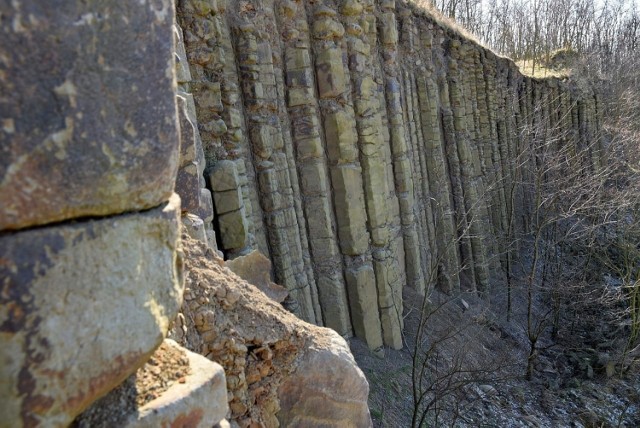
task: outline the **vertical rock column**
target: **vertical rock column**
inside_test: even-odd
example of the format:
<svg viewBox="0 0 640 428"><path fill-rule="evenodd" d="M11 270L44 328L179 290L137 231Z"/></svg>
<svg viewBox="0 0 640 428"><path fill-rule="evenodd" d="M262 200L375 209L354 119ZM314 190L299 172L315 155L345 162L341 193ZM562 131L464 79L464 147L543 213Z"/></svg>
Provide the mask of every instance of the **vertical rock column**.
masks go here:
<svg viewBox="0 0 640 428"><path fill-rule="evenodd" d="M300 181L298 175L295 150L292 137L291 120L287 109L283 54L283 38L280 28L281 18L280 11L276 12L273 0L268 0L261 3L263 22L260 27L265 29L261 34L263 39L259 46L259 62L262 68L262 73L269 75L273 74L273 79L265 88L265 96L274 100L276 104L276 112L283 142L282 156L288 167L280 173L280 181L290 188L289 204L293 207L295 214L297 227L293 226L289 230L289 245L300 249L302 263L298 268L296 279L300 288L307 288L310 294L317 325L323 325L323 320L310 253L307 226L301 195ZM271 31L272 28L278 28L278 31Z"/></svg>
<svg viewBox="0 0 640 428"><path fill-rule="evenodd" d="M239 97L236 72L230 34L225 17L227 3L223 0L208 3L191 0L181 1L178 8L178 20L183 30L186 55L193 80L189 86L194 98L197 121L208 170L221 160L233 161L235 165L226 164L217 167L216 180L224 180L220 184L213 182L209 175L209 186L217 203L215 208L218 215L216 222L220 232L219 239L229 258L256 246L255 224L262 224L259 208L250 196L255 193L253 180L248 179L246 166L243 157L248 152L246 138L243 131L243 112L238 107ZM268 252L264 243L259 249ZM211 224L205 218L206 228ZM242 200L237 200L237 190ZM258 243L265 241L258 239Z"/></svg>
<svg viewBox="0 0 640 428"><path fill-rule="evenodd" d="M402 75L399 65L397 35L394 42L394 37L390 37L382 47L387 119L390 132L390 138L396 194L399 202L400 214L404 252L406 284L419 291L424 291L424 277L422 268L421 245L416 224L414 190L414 181L413 177L422 175L422 170L413 170L410 142L407 138L407 130L405 124L405 113L402 98ZM409 9L404 9L403 27L410 36L415 30ZM409 52L413 52L413 37L403 36L407 41ZM384 27L395 25L395 14L389 14L389 22Z"/></svg>
<svg viewBox="0 0 640 428"><path fill-rule="evenodd" d="M475 288L475 278L471 244L469 237L469 227L460 171L460 163L457 144L457 138L450 96L450 80L455 77L458 64L455 59L449 59L445 70L441 70L438 76L438 82L441 108L443 136L445 152L445 158L447 163L453 203L453 211L455 215L456 240L460 253L460 273L464 272L467 280L465 286L467 288Z"/></svg>
<svg viewBox="0 0 640 428"><path fill-rule="evenodd" d="M465 62L469 91L471 99L470 106L472 113L468 118L468 123L473 124L472 149L475 160L475 168L476 178L474 182L476 186L480 206L478 208L482 218L479 225L483 233L482 242L487 268L492 271L497 270L500 266L500 255L502 251L498 244L498 239L501 235L503 230L500 226L500 207L495 205L496 201L504 202L500 197L505 195L499 191L502 187L502 183L498 182L491 158L492 150L486 99L486 86L484 76L484 66L481 60L482 51L478 46L469 44Z"/></svg>
<svg viewBox="0 0 640 428"><path fill-rule="evenodd" d="M246 16L234 29L236 40L236 54L239 65L243 95L248 114L248 125L253 154L254 166L257 170L261 204L265 217L276 281L286 287L299 307L292 306L291 310L306 320L315 323L316 319L311 290L315 285L314 279L307 277L302 250L298 221L293 200L293 192L280 121L277 114L278 106L274 69L269 44L264 42L258 43L259 31L251 20L251 16ZM234 7L242 6L237 3Z"/></svg>
<svg viewBox="0 0 640 428"><path fill-rule="evenodd" d="M256 173L252 165L252 155L244 116L245 112L242 99L236 60L231 31L228 21L228 15L224 3L228 0L217 0L216 4L218 10L211 22L216 35L215 53L220 56L217 61L221 86L221 93L223 110L220 116L224 120L227 130L221 138L227 154L226 158L234 161L236 170L238 174L238 183L242 196L242 203L247 226L247 232L246 249L257 249L266 256L270 256L270 250L267 241L267 234L264 226L263 215L259 200ZM230 258L243 251L244 249L228 252ZM209 167L215 166L214 161Z"/></svg>
<svg viewBox="0 0 640 428"><path fill-rule="evenodd" d="M285 73L287 88L286 98L288 107L300 183L300 189L304 202L304 211L307 219L309 243L324 324L344 336L350 336L352 331L345 283L342 270L343 266L334 225L334 212L331 198L329 176L325 154L326 148L323 141L318 107L315 95L315 80L311 57L309 31L304 7L292 2L283 2L279 10L280 21L284 42Z"/></svg>
<svg viewBox="0 0 640 428"><path fill-rule="evenodd" d="M367 215L363 190L362 169L359 158L354 110L348 101L348 71L343 61L342 43L345 31L343 25L336 19L337 13L321 4L310 10L314 17L312 32L314 43L317 91L324 122L326 144L340 248L345 264L345 276L354 333L367 342L368 346L373 349L380 347L383 343L378 308L378 300L374 272L369 251L369 234L366 227Z"/></svg>
<svg viewBox="0 0 640 428"><path fill-rule="evenodd" d="M435 242L435 258L432 262L431 272L436 271L438 285L443 291L448 292L459 290L460 284L459 276L460 270L460 262L458 254L458 244L455 215L455 210L453 205L452 184L449 175L444 136L441 131L441 113L446 115L447 111L440 112L440 100L449 97L441 95L436 81L435 68L432 51L433 35L431 29L422 29L421 38L423 47L426 52L424 73L418 74L416 81L417 87L416 91L419 103L419 122L422 130L427 174L423 179L428 180L428 187L424 188L424 193L431 205L433 214Z"/></svg>
<svg viewBox="0 0 640 428"><path fill-rule="evenodd" d="M505 193L505 179L499 154L495 118L495 62L493 58L487 55L483 51L479 51L476 63L476 77L479 117L479 143L482 148L482 161L484 170L485 190L488 194L486 199L489 201L488 212L491 222L495 244L492 256L497 261L504 260L503 253L505 245L504 238L508 227L506 194Z"/></svg>
<svg viewBox="0 0 640 428"><path fill-rule="evenodd" d="M503 256L510 257L518 250L513 244L518 242L516 235L522 226L523 191L522 193L523 171L520 165L527 164L528 155L527 150L528 127L526 114L521 114L523 103L518 103L520 82L515 79L517 72L509 68L509 62L492 54L488 54L486 65L491 70L492 76L488 81L493 102L492 112L496 127L496 139L493 151L494 164L503 181L504 195L504 209L502 251L508 252ZM506 258L502 257L503 262L508 262Z"/></svg>
<svg viewBox="0 0 640 428"><path fill-rule="evenodd" d="M382 122L380 112L380 102L377 97L377 85L375 81L372 47L366 34L352 17L351 10L346 6L359 4L355 2L345 2L342 9L349 14L344 16L349 29L347 40L350 57L350 72L360 155L367 212L367 222L371 238L372 252L384 344L398 349L402 347L402 287L404 283L404 264L400 265L392 223L393 207L397 205L397 199L391 193L387 173L387 161L389 157L385 155L388 150L382 132ZM397 31L394 13L386 8L381 23L380 34L381 44L397 44ZM372 5L368 5L361 16L370 32L376 30Z"/></svg>
<svg viewBox="0 0 640 428"><path fill-rule="evenodd" d="M504 100L504 112L505 118L504 127L508 149L508 158L503 151L498 151L502 164L502 175L508 177L509 189L506 193L505 205L508 210L507 212L511 230L507 235L511 237L507 243L515 253L518 253L520 240L516 239L518 206L522 206L525 196L522 186L522 163L526 161L526 152L524 140L520 131L520 125L523 121L523 114L518 98L518 91L522 77L515 64L503 59L502 63L508 65L506 76L503 76L501 81L506 89ZM511 211L516 218L512 219Z"/></svg>
<svg viewBox="0 0 640 428"><path fill-rule="evenodd" d="M430 285L435 282L435 274L432 264L436 257L435 248L435 238L431 202L431 195L425 157L424 138L422 131L415 78L414 73L403 70L401 84L405 129L411 152L409 157L412 162L413 178L413 224L418 242L412 255L410 247L413 240L411 231L404 236L405 241L407 285L413 288L421 295L425 293ZM401 204L405 203L401 199Z"/></svg>
<svg viewBox="0 0 640 428"><path fill-rule="evenodd" d="M180 122L180 165L178 171L175 191L180 197L182 202L183 222L189 234L193 237L200 240L216 251L217 249L215 234L213 227L213 208L211 192L206 188L204 176L205 158L199 131L197 125L197 119L194 99L190 91L191 75L184 45L182 30L176 23L175 27L176 39L176 77L178 85L177 96L178 115Z"/></svg>
<svg viewBox="0 0 640 428"><path fill-rule="evenodd" d="M453 115L455 141L459 166L459 178L462 191L462 198L460 205L456 205L457 210L464 210L459 215L466 218L466 226L462 231L463 240L468 242L469 258L464 261L469 264L469 273L474 276L470 280L470 286L475 289L486 290L488 286L489 278L484 241L487 237L483 226L486 219L486 209L483 209L484 204L480 197L482 190L479 185L481 180L475 152L471 146L469 120L472 116L467 113L466 99L469 95L464 90L468 76L460 66L459 60L464 60L467 49L461 45L458 40L453 39L450 43L449 84L451 103Z"/></svg>
<svg viewBox="0 0 640 428"><path fill-rule="evenodd" d="M432 263L435 258L435 240L429 180L426 165L424 143L425 139L422 130L415 78L415 74L410 67L402 67L403 71L395 70L394 76L390 76L388 92L392 94L397 85L400 94L389 96L389 110L392 138L402 141L396 134L401 128L396 124L400 119L392 112L397 111L402 113L402 129L405 135L406 156L409 162L411 192L406 195L399 191L405 249L405 260L407 285L415 289L419 294L424 295L431 282L434 282L435 274ZM422 53L419 43L419 30L409 9L402 9L402 38L406 45L404 61L413 66ZM400 183L400 188L408 187ZM417 73L423 73L420 68ZM403 171L408 167L402 166ZM431 54L430 49L426 55ZM395 103L400 103L399 108ZM404 150L398 150L401 154Z"/></svg>
<svg viewBox="0 0 640 428"><path fill-rule="evenodd" d="M436 200L436 193L443 191L449 194L447 188L439 189L434 181L436 172L430 172L429 145L433 136L431 128L423 114L420 98L426 98L426 82L424 76L431 72L428 68L420 69L418 73L410 72L405 74L404 94L411 123L411 140L414 147L414 160L415 170L420 172L414 176L416 207L420 234L422 267L424 278L424 282L418 286L426 290L437 283L439 272L438 265L448 262L442 258L444 253L440 253L441 247L438 241L438 234L437 225L436 215L439 211ZM439 138L439 122L435 116L434 122L438 128L438 134L435 138ZM437 105L434 101L433 105L437 114ZM444 156L439 159L444 162ZM421 90L423 95L418 95ZM425 132L430 129L429 133Z"/></svg>
<svg viewBox="0 0 640 428"><path fill-rule="evenodd" d="M530 87L530 78L524 77L518 86L518 102L520 113L520 118L517 131L519 136L520 147L519 154L519 166L517 170L518 174L517 178L523 183L520 187L523 191L514 195L510 198L509 213L511 219L511 211L514 214L513 231L517 233L524 233L525 228L523 222L524 213L528 211L527 201L523 197L530 193L525 188L525 183L530 182L530 156L529 158L530 137L529 132L531 120ZM514 188L512 183L508 188L509 191ZM517 177L512 177L509 173L509 178L515 179ZM508 180L505 181L509 184Z"/></svg>

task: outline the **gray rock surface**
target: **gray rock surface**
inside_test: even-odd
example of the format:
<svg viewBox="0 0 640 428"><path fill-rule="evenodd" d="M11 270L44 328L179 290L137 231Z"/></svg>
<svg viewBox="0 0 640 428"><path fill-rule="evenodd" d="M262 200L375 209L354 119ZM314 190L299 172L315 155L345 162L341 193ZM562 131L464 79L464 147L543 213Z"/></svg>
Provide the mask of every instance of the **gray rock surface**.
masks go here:
<svg viewBox="0 0 640 428"><path fill-rule="evenodd" d="M147 2L127 2L108 0L98 2L21 0L0 3L0 57L3 61L0 82L0 229L14 229L88 216L99 216L151 208L167 200L173 191L178 160L178 138L176 113L173 41L174 3L170 0Z"/></svg>
<svg viewBox="0 0 640 428"><path fill-rule="evenodd" d="M175 195L169 203L144 213L124 215L52 227L39 228L0 237L0 387L0 427L43 426L64 426L96 399L116 386L141 365L162 341L182 302L182 258L179 249L180 199Z"/></svg>

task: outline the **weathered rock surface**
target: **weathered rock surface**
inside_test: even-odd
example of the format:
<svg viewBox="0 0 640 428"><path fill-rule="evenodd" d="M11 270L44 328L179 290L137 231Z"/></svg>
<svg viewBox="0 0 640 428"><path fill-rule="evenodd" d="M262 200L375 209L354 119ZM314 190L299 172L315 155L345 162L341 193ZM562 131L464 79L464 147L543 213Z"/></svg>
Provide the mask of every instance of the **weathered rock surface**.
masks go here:
<svg viewBox="0 0 640 428"><path fill-rule="evenodd" d="M221 422L228 412L224 372L220 366L200 355L184 349L170 339L166 339L146 363L119 386L97 401L74 420L72 426L76 428L147 427L211 427Z"/></svg>
<svg viewBox="0 0 640 428"><path fill-rule="evenodd" d="M170 387L157 398L144 405L131 415L122 426L133 428L178 427L209 428L224 419L228 411L225 376L222 367L200 355L187 350L186 354L189 361L189 374ZM165 341L172 347L179 347L176 343L169 339Z"/></svg>
<svg viewBox="0 0 640 428"><path fill-rule="evenodd" d="M183 229L191 238L201 242L208 245L208 241L205 228L204 222L201 218L196 215L187 213L187 214L182 216L181 222L182 222Z"/></svg>
<svg viewBox="0 0 640 428"><path fill-rule="evenodd" d="M106 215L155 207L167 200L173 191L178 160L178 123L176 113L173 41L174 3L170 0L143 2L102 1L98 3L23 0L0 3L0 22L2 70L0 79L0 229L15 229L81 217Z"/></svg>
<svg viewBox="0 0 640 428"><path fill-rule="evenodd" d="M313 343L305 351L305 356L299 363L295 371L281 384L278 392L281 406L278 418L282 426L319 427L333 426L338 427L368 427L370 423L368 408L362 405L368 398L368 385L361 370L355 370L356 364L345 340L336 334L328 335L322 343Z"/></svg>
<svg viewBox="0 0 640 428"><path fill-rule="evenodd" d="M65 426L90 403L117 385L145 361L161 342L182 302L182 278L183 260L179 249L180 201L175 195L170 202L150 211L0 235L0 402L1 426Z"/></svg>
<svg viewBox="0 0 640 428"><path fill-rule="evenodd" d="M255 286L267 296L276 302L282 303L288 295L287 289L271 281L271 262L262 254L255 250L245 256L241 256L225 262L225 265L234 273L244 280Z"/></svg>
<svg viewBox="0 0 640 428"><path fill-rule="evenodd" d="M225 369L231 420L241 426L248 426L252 423L263 424L267 427L290 426L299 420L303 426L310 421L299 416L315 408L313 415L325 426L349 426L366 427L371 425L367 403L368 383L354 361L344 340L331 330L311 325L297 318L227 269L213 251L183 235L185 240L186 282L184 306L169 335L180 344L217 362Z"/></svg>

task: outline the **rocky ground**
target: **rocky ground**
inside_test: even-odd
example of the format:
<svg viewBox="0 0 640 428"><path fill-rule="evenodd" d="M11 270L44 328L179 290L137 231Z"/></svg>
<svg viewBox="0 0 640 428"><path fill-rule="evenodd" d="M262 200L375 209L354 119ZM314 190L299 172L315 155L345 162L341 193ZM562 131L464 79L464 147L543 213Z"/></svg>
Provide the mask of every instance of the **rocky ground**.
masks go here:
<svg viewBox="0 0 640 428"><path fill-rule="evenodd" d="M623 377L607 374L606 368L594 364L592 369L581 370L579 366L590 367L579 352L546 339L540 345L548 349L540 352L533 381L524 380L528 349L523 320L515 314L509 322L498 314L499 301L492 306L471 294L455 299L437 293L430 297L434 304L443 303L440 309L431 315L426 325L429 333L422 350L431 353L430 374L445 379L452 362L458 362L458 371L472 368L462 381L455 377L447 378L448 384L441 382L434 388L440 398L433 405L429 414L429 426L492 427L640 427L640 370L633 366ZM371 352L360 339L351 339L350 345L356 359L369 381L371 390L369 400L372 419L376 427L409 427L412 420L412 355L416 339L407 333L405 337L405 349L398 351L384 349L384 359L379 352ZM406 332L416 331L420 317L416 308L405 307ZM405 301L415 301L419 299L409 290L405 290ZM440 363L438 371L433 363L435 357L448 363ZM435 385L425 381L426 388ZM435 348L428 345L439 343Z"/></svg>
<svg viewBox="0 0 640 428"><path fill-rule="evenodd" d="M200 242L183 235L185 258L185 281L184 304L170 332L170 337L189 350L199 353L221 365L225 371L230 412L229 421L232 427L275 426L367 426L369 422L366 405L367 383L349 352L346 342L332 330L312 325L301 320L261 292L258 288L235 275L212 250ZM253 255L243 262L252 266L254 279L272 291L278 291L276 286L268 281L270 265L261 262ZM233 264L236 270L241 271L242 260Z"/></svg>

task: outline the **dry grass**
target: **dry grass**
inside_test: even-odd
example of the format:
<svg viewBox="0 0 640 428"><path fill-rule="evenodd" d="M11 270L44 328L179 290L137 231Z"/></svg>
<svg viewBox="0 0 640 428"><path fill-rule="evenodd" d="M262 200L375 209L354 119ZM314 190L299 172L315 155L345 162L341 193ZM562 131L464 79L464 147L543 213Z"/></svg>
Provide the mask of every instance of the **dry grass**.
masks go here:
<svg viewBox="0 0 640 428"><path fill-rule="evenodd" d="M473 33L472 33L453 19L444 15L438 10L433 5L429 0L406 0L408 4L416 6L420 10L421 10L437 24L464 38L466 38L486 48Z"/></svg>
<svg viewBox="0 0 640 428"><path fill-rule="evenodd" d="M492 49L484 44L472 33L453 19L444 15L428 0L406 0L409 5L414 7L418 13L421 11L423 15L430 19L436 24L463 38L470 40L486 49L493 51ZM553 78L564 79L572 76L571 69L569 68L546 67L542 65L541 61L536 61L534 67L534 62L530 60L517 61L516 64L523 75L538 79ZM506 56L495 53L499 57L513 60Z"/></svg>
<svg viewBox="0 0 640 428"><path fill-rule="evenodd" d="M557 78L562 79L571 77L571 70L567 68L558 69L545 67L539 60L535 61L531 60L522 60L516 62L516 64L523 75L538 79L551 78Z"/></svg>

